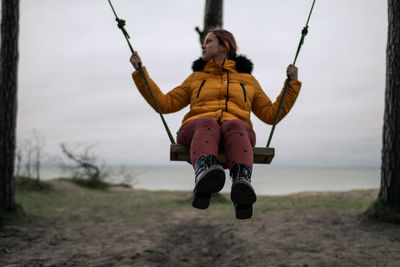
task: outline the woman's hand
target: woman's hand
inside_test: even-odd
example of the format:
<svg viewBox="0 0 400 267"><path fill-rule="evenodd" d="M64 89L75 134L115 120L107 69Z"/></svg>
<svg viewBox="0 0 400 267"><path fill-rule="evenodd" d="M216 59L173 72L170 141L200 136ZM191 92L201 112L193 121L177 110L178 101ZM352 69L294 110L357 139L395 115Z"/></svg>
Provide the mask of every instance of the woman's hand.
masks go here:
<svg viewBox="0 0 400 267"><path fill-rule="evenodd" d="M298 80L298 68L295 66L291 64L288 67L286 72L288 77L292 80Z"/></svg>
<svg viewBox="0 0 400 267"><path fill-rule="evenodd" d="M139 66L140 65L142 64L141 60L137 52L134 52L131 57L130 60L130 61L135 69L136 70L138 70Z"/></svg>

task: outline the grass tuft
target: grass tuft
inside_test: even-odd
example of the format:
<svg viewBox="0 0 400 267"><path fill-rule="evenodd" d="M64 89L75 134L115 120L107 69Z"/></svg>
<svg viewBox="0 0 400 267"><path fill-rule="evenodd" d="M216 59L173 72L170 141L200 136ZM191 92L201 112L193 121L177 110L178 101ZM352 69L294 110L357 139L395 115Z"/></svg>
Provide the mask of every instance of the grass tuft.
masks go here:
<svg viewBox="0 0 400 267"><path fill-rule="evenodd" d="M38 180L26 177L18 176L19 177L15 177L15 185L17 190L28 191L47 192L51 191L51 185L45 182L39 181Z"/></svg>
<svg viewBox="0 0 400 267"><path fill-rule="evenodd" d="M64 178L60 180L69 181L77 185L88 189L95 190L99 190L103 191L109 189L111 186L112 185L108 183L103 181L103 180L96 178L85 179L81 178Z"/></svg>

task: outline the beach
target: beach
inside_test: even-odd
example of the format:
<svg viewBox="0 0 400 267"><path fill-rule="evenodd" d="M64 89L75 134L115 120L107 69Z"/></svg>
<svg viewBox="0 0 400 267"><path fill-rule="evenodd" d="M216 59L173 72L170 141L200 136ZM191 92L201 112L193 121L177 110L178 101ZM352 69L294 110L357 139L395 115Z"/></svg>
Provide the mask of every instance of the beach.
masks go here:
<svg viewBox="0 0 400 267"><path fill-rule="evenodd" d="M307 191L345 191L361 189L377 189L380 185L380 169L376 167L305 167L273 166L261 165L255 164L253 168L252 183L258 195L268 196L275 195L284 195ZM106 180L111 183L124 183L139 189L156 190L185 190L189 191L193 190L194 184L194 171L192 166L187 163L178 163L180 164L162 165L138 165L124 166L125 173L129 174L129 179L125 179L119 175L120 166L110 166L108 169L111 175ZM52 179L56 177L68 177L69 173L63 173L57 166L47 167L44 166L41 171L43 180ZM227 181L222 191L229 194L230 190L229 171L226 170Z"/></svg>

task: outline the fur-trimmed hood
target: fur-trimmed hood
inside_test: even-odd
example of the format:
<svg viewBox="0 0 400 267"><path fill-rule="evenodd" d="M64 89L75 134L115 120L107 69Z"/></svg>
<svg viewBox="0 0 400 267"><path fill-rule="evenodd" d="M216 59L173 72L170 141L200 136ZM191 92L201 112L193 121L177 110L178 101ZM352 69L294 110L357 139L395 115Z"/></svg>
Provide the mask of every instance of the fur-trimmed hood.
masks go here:
<svg viewBox="0 0 400 267"><path fill-rule="evenodd" d="M233 59L230 59L236 62L236 71L240 73L246 73L251 74L253 69L253 64L248 58L243 55L239 55ZM205 61L200 57L199 59L195 60L192 64L192 69L194 72L199 71L203 71L204 67L206 66L207 62Z"/></svg>

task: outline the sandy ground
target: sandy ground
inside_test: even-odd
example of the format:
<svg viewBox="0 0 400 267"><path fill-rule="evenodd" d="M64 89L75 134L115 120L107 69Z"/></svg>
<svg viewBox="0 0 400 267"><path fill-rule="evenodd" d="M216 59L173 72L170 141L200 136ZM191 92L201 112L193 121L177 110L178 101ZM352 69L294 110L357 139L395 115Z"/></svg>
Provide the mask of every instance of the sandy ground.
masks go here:
<svg viewBox="0 0 400 267"><path fill-rule="evenodd" d="M59 213L55 216L28 216L23 224L4 226L0 231L0 266L247 266L400 266L400 225L380 224L362 221L359 216L364 210L357 208L340 208L275 211L267 213L258 213L250 220L241 221L219 215L217 210L201 211L190 208L164 211L158 210L137 219L117 219L100 213L96 219L83 217L78 220L68 219L68 211ZM376 190L367 190L339 193L306 193L290 196L297 199L315 197L358 198L376 196ZM84 194L85 190L64 183L57 189L68 194Z"/></svg>

